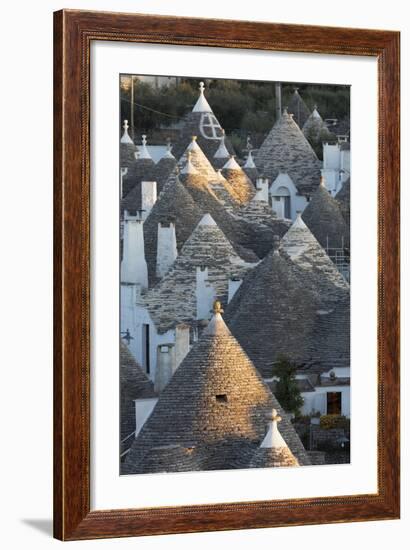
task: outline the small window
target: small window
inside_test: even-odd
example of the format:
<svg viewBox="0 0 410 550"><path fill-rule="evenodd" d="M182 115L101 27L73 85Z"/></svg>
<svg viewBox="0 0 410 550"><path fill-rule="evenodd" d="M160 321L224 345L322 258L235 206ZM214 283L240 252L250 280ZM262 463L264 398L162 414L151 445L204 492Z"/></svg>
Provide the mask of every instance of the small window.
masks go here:
<svg viewBox="0 0 410 550"><path fill-rule="evenodd" d="M222 403L227 403L228 399L226 394L218 394L214 397L216 397L216 401Z"/></svg>

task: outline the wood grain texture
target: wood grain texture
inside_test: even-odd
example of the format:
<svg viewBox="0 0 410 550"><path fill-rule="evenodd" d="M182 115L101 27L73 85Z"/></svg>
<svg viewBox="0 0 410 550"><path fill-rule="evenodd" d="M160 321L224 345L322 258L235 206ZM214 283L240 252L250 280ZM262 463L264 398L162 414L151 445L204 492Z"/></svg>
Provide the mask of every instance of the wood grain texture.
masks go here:
<svg viewBox="0 0 410 550"><path fill-rule="evenodd" d="M399 512L399 265L399 32L199 19L64 10L54 14L54 351L54 533L56 538L66 540L265 527L399 518ZM378 442L378 494L367 495L146 509L90 511L89 481L90 449L89 375L90 371L89 229L90 221L89 198L89 57L91 40L102 40L207 46L374 56L378 61L379 94L378 251L379 272L378 291Z"/></svg>

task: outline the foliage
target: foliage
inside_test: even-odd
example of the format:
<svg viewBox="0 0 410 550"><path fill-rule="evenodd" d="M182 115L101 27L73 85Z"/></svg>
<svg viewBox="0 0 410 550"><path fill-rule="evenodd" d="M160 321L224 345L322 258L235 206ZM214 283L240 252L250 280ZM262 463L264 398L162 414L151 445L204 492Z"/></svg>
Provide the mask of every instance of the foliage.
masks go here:
<svg viewBox="0 0 410 550"><path fill-rule="evenodd" d="M348 430L350 425L349 419L342 415L331 414L327 415L320 416L320 428L327 430L336 428Z"/></svg>
<svg viewBox="0 0 410 550"><path fill-rule="evenodd" d="M279 379L276 385L275 394L279 402L286 411L291 412L298 416L300 415L300 409L304 402L299 390L295 376L297 366L291 362L284 356L280 356L276 364L275 363L273 374L279 378Z"/></svg>
<svg viewBox="0 0 410 550"><path fill-rule="evenodd" d="M258 147L266 134L275 122L275 82L204 79L206 86L206 97L219 121L229 136L233 133L241 139L240 150L245 146L247 132L251 133L254 146ZM170 127L178 123L184 115L192 109L198 97L198 87L200 79L190 78L179 78L177 82L171 80L169 85L157 86L157 80L144 81L135 76L134 81L134 122L137 133L144 133L160 127ZM301 95L311 110L316 103L323 118L332 117L340 119L349 117L349 87L345 86L302 84L282 84L282 107L286 106L296 85ZM130 122L131 76L123 76L120 81L121 119L127 118Z"/></svg>

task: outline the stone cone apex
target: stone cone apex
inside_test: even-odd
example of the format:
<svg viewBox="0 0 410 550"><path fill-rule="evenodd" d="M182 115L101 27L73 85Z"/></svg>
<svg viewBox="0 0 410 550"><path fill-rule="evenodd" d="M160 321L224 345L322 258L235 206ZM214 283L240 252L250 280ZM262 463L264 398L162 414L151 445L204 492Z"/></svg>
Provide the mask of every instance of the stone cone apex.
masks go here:
<svg viewBox="0 0 410 550"><path fill-rule="evenodd" d="M204 184L217 179L216 171L202 150L197 141L197 136L192 136L190 143L180 158L177 164L180 170L180 175L195 175L202 178ZM195 172L189 169L187 165L192 166L195 170ZM184 170L187 166L187 171Z"/></svg>
<svg viewBox="0 0 410 550"><path fill-rule="evenodd" d="M145 454L153 448L162 445L180 445L184 447L195 447L199 454L203 470L227 469L247 467L256 447L261 444L266 432L266 413L280 406L248 357L227 327L221 315L221 307L217 302L214 306L214 314L208 326L186 356L161 394L157 404L132 446L124 465L124 473L137 473L141 469ZM285 440L291 431L290 439L295 438L303 455L304 451L290 422L282 433Z"/></svg>
<svg viewBox="0 0 410 550"><path fill-rule="evenodd" d="M217 224L209 213L206 213L201 220L198 225L199 226L217 226Z"/></svg>
<svg viewBox="0 0 410 550"><path fill-rule="evenodd" d="M269 421L269 426L268 431L258 450L252 459L250 465L252 467L280 467L299 466L299 463L289 448L279 431L278 424L282 419L278 414L276 409L273 409L268 417Z"/></svg>
<svg viewBox="0 0 410 550"><path fill-rule="evenodd" d="M310 201L303 212L303 220L318 241L325 250L332 249L341 249L350 247L350 235L349 230L344 219L337 200L331 196L326 187L323 177L321 177L319 186L313 194Z"/></svg>
<svg viewBox="0 0 410 550"><path fill-rule="evenodd" d="M310 116L313 118L319 119L322 120L322 118L318 110L316 105L315 105L313 110Z"/></svg>
<svg viewBox="0 0 410 550"><path fill-rule="evenodd" d="M128 122L129 121L125 119L124 121L123 128L123 134L120 141L123 144L129 144L134 145L134 143L130 136L128 132L129 127Z"/></svg>
<svg viewBox="0 0 410 550"><path fill-rule="evenodd" d="M195 105L192 110L192 112L208 112L212 113L212 110L208 102L205 97L204 92L205 87L203 82L200 82L199 86L199 90L200 92L199 97Z"/></svg>
<svg viewBox="0 0 410 550"><path fill-rule="evenodd" d="M237 162L234 156L235 155L230 155L230 157L228 161L225 164L222 169L225 170L241 170L241 168Z"/></svg>
<svg viewBox="0 0 410 550"><path fill-rule="evenodd" d="M302 128L311 113L309 109L299 93L298 88L295 88L293 93L288 103L287 110L288 113L293 115L294 120L299 127Z"/></svg>
<svg viewBox="0 0 410 550"><path fill-rule="evenodd" d="M225 132L226 131L222 130L223 136L222 134L221 142L217 150L214 155L214 158L218 159L222 159L229 158L230 154L225 144Z"/></svg>

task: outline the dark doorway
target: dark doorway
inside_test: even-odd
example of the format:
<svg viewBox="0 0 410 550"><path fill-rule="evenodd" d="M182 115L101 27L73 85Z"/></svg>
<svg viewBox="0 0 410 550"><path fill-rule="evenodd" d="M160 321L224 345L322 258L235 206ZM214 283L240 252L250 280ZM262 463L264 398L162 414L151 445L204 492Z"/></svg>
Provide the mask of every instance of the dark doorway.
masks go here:
<svg viewBox="0 0 410 550"><path fill-rule="evenodd" d="M341 392L328 392L327 395L327 414L331 414L340 415L342 410L342 396Z"/></svg>
<svg viewBox="0 0 410 550"><path fill-rule="evenodd" d="M149 324L142 324L142 341L143 361L143 365L147 374L151 373L150 372L150 328Z"/></svg>

